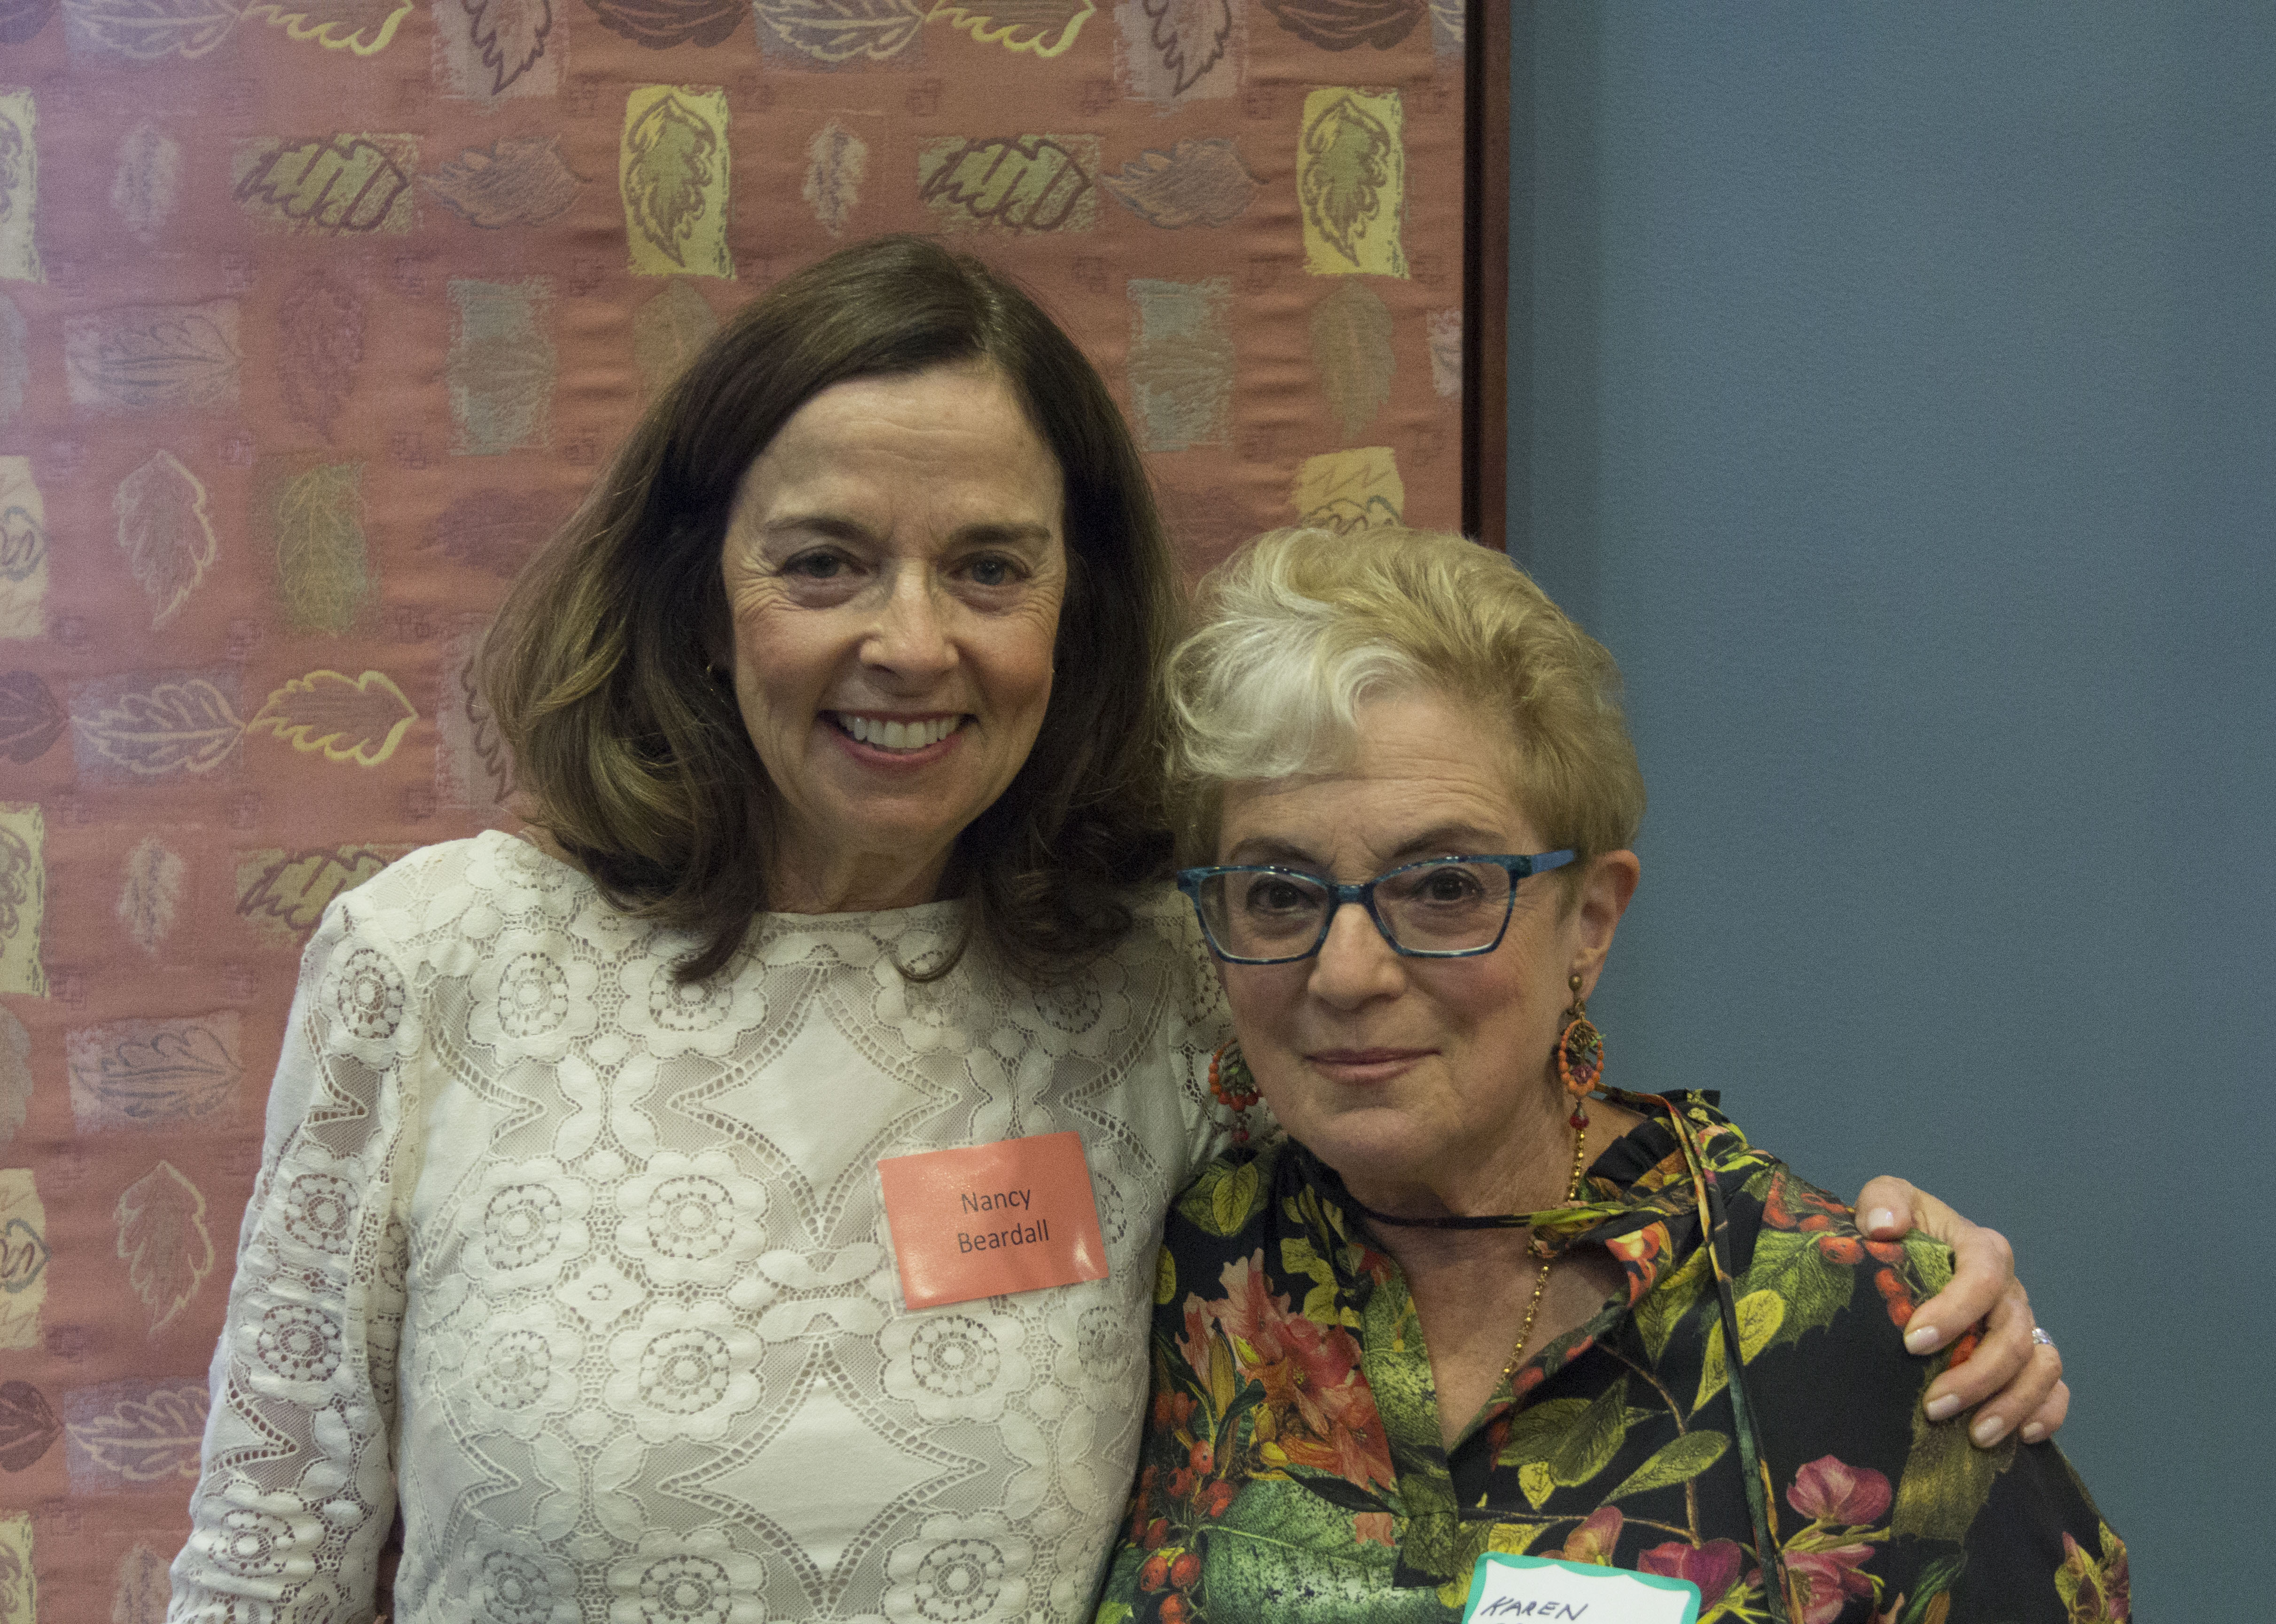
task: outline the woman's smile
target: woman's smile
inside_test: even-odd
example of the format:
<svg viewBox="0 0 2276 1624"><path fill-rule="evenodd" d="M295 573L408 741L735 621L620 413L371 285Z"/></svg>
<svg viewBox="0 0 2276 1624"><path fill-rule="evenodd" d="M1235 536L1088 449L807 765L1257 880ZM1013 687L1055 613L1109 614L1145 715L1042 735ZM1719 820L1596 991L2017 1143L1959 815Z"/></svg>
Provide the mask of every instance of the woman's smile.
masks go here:
<svg viewBox="0 0 2276 1624"><path fill-rule="evenodd" d="M820 719L838 734L843 746L857 760L889 767L922 766L942 759L960 742L969 714L951 712L914 716L894 716L826 710Z"/></svg>
<svg viewBox="0 0 2276 1624"><path fill-rule="evenodd" d="M1309 1052L1304 1057L1309 1066L1325 1080L1353 1086L1387 1083L1412 1070L1420 1062L1437 1051L1428 1048L1372 1046L1323 1049Z"/></svg>

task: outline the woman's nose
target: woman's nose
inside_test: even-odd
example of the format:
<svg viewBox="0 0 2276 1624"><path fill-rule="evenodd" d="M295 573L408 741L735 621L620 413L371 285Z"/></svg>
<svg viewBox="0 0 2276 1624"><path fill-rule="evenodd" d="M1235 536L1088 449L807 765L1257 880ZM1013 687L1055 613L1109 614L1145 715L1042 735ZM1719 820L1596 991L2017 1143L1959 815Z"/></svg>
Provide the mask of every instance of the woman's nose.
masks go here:
<svg viewBox="0 0 2276 1624"><path fill-rule="evenodd" d="M907 568L895 571L887 581L885 596L861 651L866 664L914 677L936 676L955 664L955 655L944 610L928 571Z"/></svg>
<svg viewBox="0 0 2276 1624"><path fill-rule="evenodd" d="M1314 961L1309 988L1313 995L1334 1006L1347 1007L1397 993L1403 985L1404 972L1399 959L1364 907L1354 901L1338 907Z"/></svg>

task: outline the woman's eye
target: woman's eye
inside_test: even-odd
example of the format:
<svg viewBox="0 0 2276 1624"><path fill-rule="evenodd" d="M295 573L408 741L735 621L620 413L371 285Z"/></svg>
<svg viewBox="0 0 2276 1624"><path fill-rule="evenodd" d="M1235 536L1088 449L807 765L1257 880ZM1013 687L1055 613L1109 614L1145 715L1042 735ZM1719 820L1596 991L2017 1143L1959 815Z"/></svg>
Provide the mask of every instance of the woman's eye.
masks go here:
<svg viewBox="0 0 2276 1624"><path fill-rule="evenodd" d="M1250 889L1248 902L1253 910L1270 913L1281 913L1302 910L1311 906L1313 898L1304 888L1286 881L1268 879L1258 883Z"/></svg>
<svg viewBox="0 0 2276 1624"><path fill-rule="evenodd" d="M1438 869L1428 875L1422 889L1423 897L1430 901L1438 903L1460 903L1474 900L1481 894L1482 889L1475 877L1461 869Z"/></svg>
<svg viewBox="0 0 2276 1624"><path fill-rule="evenodd" d="M833 579L844 572L846 561L841 556L831 552L814 552L797 555L784 566L784 573L812 581L824 581Z"/></svg>
<svg viewBox="0 0 2276 1624"><path fill-rule="evenodd" d="M985 557L974 560L967 567L967 574L975 584L985 588L995 588L1011 585L1016 581L1019 573L1016 565L1010 560L996 557Z"/></svg>

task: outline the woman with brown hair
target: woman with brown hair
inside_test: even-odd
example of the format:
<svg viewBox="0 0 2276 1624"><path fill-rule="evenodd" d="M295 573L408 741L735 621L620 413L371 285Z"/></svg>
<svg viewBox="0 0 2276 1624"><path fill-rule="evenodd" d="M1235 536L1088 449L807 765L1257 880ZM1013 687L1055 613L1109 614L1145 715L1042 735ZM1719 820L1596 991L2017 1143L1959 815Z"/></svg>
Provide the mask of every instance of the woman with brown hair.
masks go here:
<svg viewBox="0 0 2276 1624"><path fill-rule="evenodd" d="M176 1620L364 1618L399 1514L398 1619L733 1624L766 1618L1015 1619L1083 1616L1133 1471L1155 1244L1169 1200L1233 1127L1204 1084L1225 1018L1188 917L1165 890L1154 672L1170 636L1175 580L1140 462L1098 376L1026 293L973 261L906 238L848 248L754 300L657 401L493 627L486 678L537 838L489 834L418 852L330 907L307 955L230 1302L190 1542L175 1566ZM2016 1416L2036 1409L2053 1378L2017 1333L1954 1401L1976 1400L2021 1367ZM988 1162L952 1198L988 1218L952 1222L888 1180L972 1166ZM1955 1332L2008 1289L1996 1236L1982 1272L1947 1304Z"/></svg>

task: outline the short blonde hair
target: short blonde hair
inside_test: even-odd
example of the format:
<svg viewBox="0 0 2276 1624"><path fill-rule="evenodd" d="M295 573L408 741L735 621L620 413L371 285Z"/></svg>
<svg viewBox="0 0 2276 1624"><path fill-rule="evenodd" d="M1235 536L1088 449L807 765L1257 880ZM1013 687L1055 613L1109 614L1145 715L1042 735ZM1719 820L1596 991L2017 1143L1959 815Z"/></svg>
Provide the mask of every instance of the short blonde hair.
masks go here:
<svg viewBox="0 0 2276 1624"><path fill-rule="evenodd" d="M1644 786L1621 709L1616 663L1506 558L1454 535L1386 527L1342 534L1316 529L1276 530L1248 543L1202 581L1195 628L1172 652L1165 672L1175 730L1168 757L1169 795L1182 862L1214 862L1225 787L1347 765L1355 743L1355 709L1368 698L1399 694L1442 694L1476 706L1505 725L1515 798L1551 848L1572 847L1581 860L1561 873L1574 885L1589 858L1631 845L1644 808Z"/></svg>

